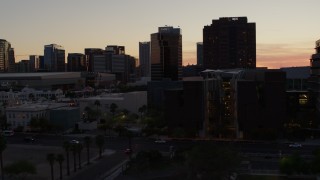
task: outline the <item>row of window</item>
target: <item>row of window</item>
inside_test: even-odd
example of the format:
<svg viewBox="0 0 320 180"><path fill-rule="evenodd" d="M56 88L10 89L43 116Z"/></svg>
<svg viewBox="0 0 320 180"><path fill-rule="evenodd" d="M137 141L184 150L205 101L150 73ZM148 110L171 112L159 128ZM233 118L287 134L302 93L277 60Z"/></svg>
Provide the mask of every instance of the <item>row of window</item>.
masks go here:
<svg viewBox="0 0 320 180"><path fill-rule="evenodd" d="M9 119L31 119L33 117L39 118L41 117L45 117L45 112L42 112L38 113L34 115L35 114L25 113L7 113L8 120Z"/></svg>

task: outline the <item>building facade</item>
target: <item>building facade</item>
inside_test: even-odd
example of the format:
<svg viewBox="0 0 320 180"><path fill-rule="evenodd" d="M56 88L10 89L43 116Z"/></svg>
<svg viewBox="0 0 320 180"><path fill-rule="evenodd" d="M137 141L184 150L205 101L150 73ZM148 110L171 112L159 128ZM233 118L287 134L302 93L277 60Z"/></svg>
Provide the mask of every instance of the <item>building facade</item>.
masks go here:
<svg viewBox="0 0 320 180"><path fill-rule="evenodd" d="M11 48L11 44L7 41L3 39L0 39L0 72L7 72L9 71L10 63L10 49L14 50Z"/></svg>
<svg viewBox="0 0 320 180"><path fill-rule="evenodd" d="M74 71L86 71L86 58L84 54L78 53L68 53L67 67L67 71L71 72Z"/></svg>
<svg viewBox="0 0 320 180"><path fill-rule="evenodd" d="M202 42L198 42L197 45L197 65L201 67L203 66L203 43Z"/></svg>
<svg viewBox="0 0 320 180"><path fill-rule="evenodd" d="M312 94L312 98L314 99L314 103L316 107L317 115L319 118L320 116L320 40L317 40L315 46L315 50L316 50L315 54L312 55L310 61L310 65L311 71L310 78L309 83L310 81L310 90Z"/></svg>
<svg viewBox="0 0 320 180"><path fill-rule="evenodd" d="M38 55L31 55L29 56L30 70L31 72L35 72L39 70L41 68L40 65L40 56Z"/></svg>
<svg viewBox="0 0 320 180"><path fill-rule="evenodd" d="M206 69L227 69L240 68L251 69L256 67L256 28L255 23L247 23L247 17L224 17L217 20L212 20L212 24L208 26L204 26L203 31L203 67Z"/></svg>
<svg viewBox="0 0 320 180"><path fill-rule="evenodd" d="M45 69L51 72L65 72L65 51L63 47L59 45L55 44L51 44L49 45L45 45L44 48L44 61Z"/></svg>
<svg viewBox="0 0 320 180"><path fill-rule="evenodd" d="M139 65L141 69L141 76L146 77L150 77L150 68L151 70L150 61L150 42L139 42Z"/></svg>
<svg viewBox="0 0 320 180"><path fill-rule="evenodd" d="M170 26L164 27L159 27L157 33L151 34L151 81L159 81L165 79L170 79L176 81L182 79L182 37L180 28L174 28Z"/></svg>
<svg viewBox="0 0 320 180"><path fill-rule="evenodd" d="M87 63L86 64L86 71L91 72L95 71L94 70L93 68L94 56L97 55L103 55L104 52L105 51L99 48L85 48L85 54Z"/></svg>

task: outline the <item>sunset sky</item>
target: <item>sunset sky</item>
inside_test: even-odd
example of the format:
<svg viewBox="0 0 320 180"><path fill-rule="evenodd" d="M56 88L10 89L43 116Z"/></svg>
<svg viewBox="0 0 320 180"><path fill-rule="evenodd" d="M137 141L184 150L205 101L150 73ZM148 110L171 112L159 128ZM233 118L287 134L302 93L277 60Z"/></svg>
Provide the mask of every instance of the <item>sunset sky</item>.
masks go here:
<svg viewBox="0 0 320 180"><path fill-rule="evenodd" d="M157 32L157 27L167 25L181 28L183 43L183 65L196 64L196 42L202 42L202 30L205 25L211 24L212 20L221 17L231 17L246 16L249 22L256 22L257 66L273 68L296 66L307 66L311 55L314 51L315 41L320 39L320 27L319 14L320 0L270 0L266 1L252 0L162 0L84 0L2 0L0 4L0 39L7 39L15 49L16 61L27 59L30 54L43 55L44 45L54 43L64 46L66 53L84 53L84 48L104 48L108 45L125 45L127 54L138 57L138 43L142 41L150 41L150 34Z"/></svg>

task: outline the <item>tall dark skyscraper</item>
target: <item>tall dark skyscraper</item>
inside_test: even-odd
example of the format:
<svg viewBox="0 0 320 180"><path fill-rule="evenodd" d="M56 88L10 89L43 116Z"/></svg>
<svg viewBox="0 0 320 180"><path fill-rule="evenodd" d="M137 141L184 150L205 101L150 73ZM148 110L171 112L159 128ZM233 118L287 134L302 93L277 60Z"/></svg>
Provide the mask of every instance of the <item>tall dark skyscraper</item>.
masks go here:
<svg viewBox="0 0 320 180"><path fill-rule="evenodd" d="M164 27L158 27L158 33L151 34L151 81L157 81L165 79L170 79L175 81L182 79L182 37L180 28L174 28L170 26Z"/></svg>
<svg viewBox="0 0 320 180"><path fill-rule="evenodd" d="M44 50L44 57L45 69L52 72L64 72L65 70L65 51L63 47L59 45L53 44L49 44L51 45L45 45Z"/></svg>
<svg viewBox="0 0 320 180"><path fill-rule="evenodd" d="M217 20L213 20L211 25L203 27L203 67L206 69L219 69L242 68L246 68L250 69L256 67L256 28L255 23L247 23L247 17L224 17Z"/></svg>
<svg viewBox="0 0 320 180"><path fill-rule="evenodd" d="M67 71L71 72L74 71L72 72L79 71L86 71L86 58L84 54L78 53L68 53L67 62Z"/></svg>
<svg viewBox="0 0 320 180"><path fill-rule="evenodd" d="M86 64L86 71L91 72L95 71L94 70L93 65L93 60L95 55L102 55L104 52L105 51L99 48L85 48L85 52L86 60L87 61Z"/></svg>
<svg viewBox="0 0 320 180"><path fill-rule="evenodd" d="M13 54L13 59L14 57L14 52L12 47L11 49L11 44L7 41L3 39L0 39L0 72L6 72L10 71L10 61L13 61L9 59L12 58L12 52Z"/></svg>
<svg viewBox="0 0 320 180"><path fill-rule="evenodd" d="M202 42L198 42L197 45L197 65L202 67L203 65L203 43Z"/></svg>
<svg viewBox="0 0 320 180"><path fill-rule="evenodd" d="M315 103L317 114L317 116L320 117L320 77L320 39L316 41L315 46L315 50L316 50L315 54L312 55L310 61L310 67L311 71L309 82L310 86L310 90L312 93L314 101L315 99Z"/></svg>
<svg viewBox="0 0 320 180"><path fill-rule="evenodd" d="M150 77L150 42L139 42L139 63L141 70L141 76L148 77Z"/></svg>

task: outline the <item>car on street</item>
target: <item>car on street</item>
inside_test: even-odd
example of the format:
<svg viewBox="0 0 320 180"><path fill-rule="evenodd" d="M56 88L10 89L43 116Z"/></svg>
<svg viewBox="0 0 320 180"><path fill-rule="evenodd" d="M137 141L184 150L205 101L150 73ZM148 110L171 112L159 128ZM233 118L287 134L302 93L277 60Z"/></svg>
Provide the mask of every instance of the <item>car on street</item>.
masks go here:
<svg viewBox="0 0 320 180"><path fill-rule="evenodd" d="M158 139L153 142L157 143L166 143L166 140L162 139Z"/></svg>
<svg viewBox="0 0 320 180"><path fill-rule="evenodd" d="M128 149L125 149L124 153L128 155L132 153L132 150L130 148L126 148Z"/></svg>
<svg viewBox="0 0 320 180"><path fill-rule="evenodd" d="M24 141L27 142L34 142L35 140L35 138L31 136L26 136L28 137L24 137Z"/></svg>
<svg viewBox="0 0 320 180"><path fill-rule="evenodd" d="M70 141L70 144L79 144L81 142L79 141L74 139Z"/></svg>
<svg viewBox="0 0 320 180"><path fill-rule="evenodd" d="M302 147L302 144L298 143L291 143L293 144L289 144L289 147L297 148Z"/></svg>

